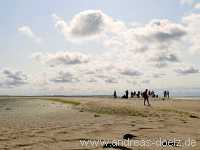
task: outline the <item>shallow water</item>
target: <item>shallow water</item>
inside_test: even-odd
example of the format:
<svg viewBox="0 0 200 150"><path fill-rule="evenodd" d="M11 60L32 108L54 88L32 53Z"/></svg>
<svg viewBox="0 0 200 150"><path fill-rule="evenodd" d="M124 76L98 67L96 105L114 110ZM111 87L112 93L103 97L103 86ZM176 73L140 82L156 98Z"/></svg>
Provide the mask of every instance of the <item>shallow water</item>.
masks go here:
<svg viewBox="0 0 200 150"><path fill-rule="evenodd" d="M71 106L69 105L64 105L60 103L52 102L48 100L35 99L31 99L9 98L1 98L0 101L0 121L3 122L10 122L18 120L26 121L29 120L38 120L38 119L42 120L42 118L45 118L49 116L55 116L64 111L71 109Z"/></svg>
<svg viewBox="0 0 200 150"><path fill-rule="evenodd" d="M198 96L184 96L182 97L173 97L173 99L182 100L200 100L200 97Z"/></svg>

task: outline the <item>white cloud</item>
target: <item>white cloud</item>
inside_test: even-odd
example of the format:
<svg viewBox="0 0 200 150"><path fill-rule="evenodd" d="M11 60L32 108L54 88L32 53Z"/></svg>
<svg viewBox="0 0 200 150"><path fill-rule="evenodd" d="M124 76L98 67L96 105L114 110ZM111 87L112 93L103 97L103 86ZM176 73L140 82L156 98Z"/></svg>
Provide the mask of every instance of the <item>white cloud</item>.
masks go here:
<svg viewBox="0 0 200 150"><path fill-rule="evenodd" d="M42 41L40 37L39 37L32 31L31 27L25 25L20 27L17 29L18 32L30 38L39 43Z"/></svg>
<svg viewBox="0 0 200 150"><path fill-rule="evenodd" d="M143 74L143 73L136 69L126 68L125 67L123 71L122 69L120 73L123 75L132 76L142 76Z"/></svg>
<svg viewBox="0 0 200 150"><path fill-rule="evenodd" d="M102 52L101 54L92 54L88 55L77 52L60 52L43 54L45 53L37 53L33 54L33 58L46 64L52 66L56 66L60 65L63 67L61 72L57 74L54 78L51 78L51 83L76 83L80 81L79 83L86 82L87 86L93 83L97 83L101 86L107 85L112 86L117 83L123 85L124 87L131 83L136 82L141 84L154 83L165 75L167 79L171 79L174 74L174 68L180 63L184 62L182 55L189 51L194 51L195 53L199 51L199 42L200 29L198 28L200 25L200 19L199 14L193 14L182 18L184 19L179 23L164 19L160 20L153 20L148 23L132 26L128 23L114 19L98 10L90 10L88 11L84 11L74 16L71 21L67 22L60 18L54 15L56 19L56 27L60 32L64 34L66 39L73 38L78 40L82 39L90 39L103 45ZM176 70L176 73L185 74L192 71L190 67L188 70ZM74 71L75 72L65 72L66 67ZM166 66L169 68L161 68ZM156 84L160 86L160 82ZM158 74L152 74L152 72L156 73ZM59 67L55 69L61 69Z"/></svg>
<svg viewBox="0 0 200 150"><path fill-rule="evenodd" d="M148 24L143 27L137 28L134 29L136 30L132 30L136 33L137 38L141 39L142 40L146 40L156 42L166 42L170 41L177 40L182 37L186 34L185 28L180 24L174 23L168 20L153 20Z"/></svg>
<svg viewBox="0 0 200 150"><path fill-rule="evenodd" d="M165 67L170 63L175 63L179 62L179 61L178 57L174 54L168 53L164 52L166 53L160 53L156 55L151 58L150 57L150 61L153 61L155 66L159 68L164 67Z"/></svg>
<svg viewBox="0 0 200 150"><path fill-rule="evenodd" d="M21 71L12 71L8 69L5 69L4 71L3 69L1 73L2 77L0 84L0 87L9 88L19 87L20 86L28 83L27 80L28 79L27 75L26 75Z"/></svg>
<svg viewBox="0 0 200 150"><path fill-rule="evenodd" d="M32 56L32 58L40 62L42 62L52 67L54 67L60 65L72 65L88 63L89 61L89 57L85 54L78 52L70 52L66 51L64 52L60 52L44 54L40 52L38 53L34 53Z"/></svg>
<svg viewBox="0 0 200 150"><path fill-rule="evenodd" d="M112 77L108 77L105 81L106 83L110 83L113 84L118 83L118 80L116 78Z"/></svg>
<svg viewBox="0 0 200 150"><path fill-rule="evenodd" d="M89 60L87 63L79 63L83 62L78 60L79 64L84 64L75 68L77 69L86 70L80 74L87 76L86 81L90 81L90 79L94 79L96 82L104 80L107 83L119 83L124 81L128 78L135 77L138 79L142 79L144 74L148 74L148 70L153 70L157 67L164 67L180 61L178 53L180 45L182 45L182 39L187 36L187 32L184 25L173 22L169 20L153 20L146 24L139 24L135 26L131 26L130 24L114 19L109 16L98 10L92 10L84 11L76 15L72 19L69 23L66 22L62 19L54 15L56 19L56 26L65 36L67 38L71 37L79 39L82 37L86 38L90 38L92 36L101 37L103 36L99 42L103 42L102 43L108 51L98 56L94 55L91 55ZM87 28L80 28L76 24L77 21L80 24L87 24L89 18L95 21L99 22L101 21L103 23L94 23L91 31ZM53 54L54 61L50 60L52 66L55 66L57 59L59 61L59 64L74 64L69 62L65 63L63 61L63 53L61 59L59 58ZM50 64L47 57L43 57L44 62ZM36 59L41 59L41 54L35 56ZM98 16L96 21L94 16ZM135 69L133 68L144 68L142 69ZM78 31L74 32L75 28ZM96 81L96 78L101 79ZM60 60L62 60L62 63L60 63ZM82 80L86 80L83 77ZM92 39L95 40L100 40L98 39Z"/></svg>
<svg viewBox="0 0 200 150"><path fill-rule="evenodd" d="M73 73L60 71L57 76L50 80L51 81L55 83L70 83L79 82L79 79L72 74Z"/></svg>
<svg viewBox="0 0 200 150"><path fill-rule="evenodd" d="M195 74L200 72L199 69L196 68L192 66L188 67L186 66L182 66L182 68L175 69L175 72L180 75L186 75Z"/></svg>
<svg viewBox="0 0 200 150"><path fill-rule="evenodd" d="M56 20L55 26L61 31L69 41L72 37L78 40L80 37L89 38L92 36L100 37L101 39L96 40L103 43L105 47L110 49L129 50L133 52L143 52L154 53L162 52L169 53L174 53L172 49L177 48L177 44L181 44L182 39L187 33L184 26L181 24L175 23L168 20L153 20L149 23L145 25L130 26L132 25L123 21L117 20L105 14L99 10L88 10L81 12L73 17L69 24L59 17L55 15L53 15Z"/></svg>
<svg viewBox="0 0 200 150"><path fill-rule="evenodd" d="M108 37L108 39L106 39L105 44L106 46L117 47L131 50L137 52L144 52L150 49L158 49L162 50L163 48L167 49L171 45L173 45L182 39L187 33L184 26L180 24L174 23L168 20L154 20L149 23L145 25L142 25L134 27L128 27L127 26L126 31L119 32L114 35L115 36Z"/></svg>
<svg viewBox="0 0 200 150"><path fill-rule="evenodd" d="M82 12L81 12L73 17L71 21L67 23L61 18L54 14L53 15L53 16L55 20L56 21L55 26L67 39L74 37L79 38L90 37L98 35L108 31L111 32L116 32L122 30L125 26L122 22L115 20L102 12L103 11L97 10L87 10Z"/></svg>

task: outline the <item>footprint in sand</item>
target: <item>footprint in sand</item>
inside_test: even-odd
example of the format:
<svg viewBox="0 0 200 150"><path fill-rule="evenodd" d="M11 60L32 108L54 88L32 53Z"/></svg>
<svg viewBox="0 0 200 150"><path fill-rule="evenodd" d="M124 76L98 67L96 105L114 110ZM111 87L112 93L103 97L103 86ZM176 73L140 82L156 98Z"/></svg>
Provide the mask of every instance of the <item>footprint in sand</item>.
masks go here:
<svg viewBox="0 0 200 150"><path fill-rule="evenodd" d="M58 131L57 134L68 134L68 132L66 131Z"/></svg>
<svg viewBox="0 0 200 150"><path fill-rule="evenodd" d="M177 133L174 131L170 131L170 133Z"/></svg>
<svg viewBox="0 0 200 150"><path fill-rule="evenodd" d="M95 114L94 117L100 117L100 115L99 114Z"/></svg>
<svg viewBox="0 0 200 150"><path fill-rule="evenodd" d="M1 142L5 141L9 141L11 139L7 138L0 138L0 142L3 141Z"/></svg>
<svg viewBox="0 0 200 150"><path fill-rule="evenodd" d="M5 108L5 110L11 110L11 108Z"/></svg>
<svg viewBox="0 0 200 150"><path fill-rule="evenodd" d="M135 124L131 124L132 128L133 127L137 126Z"/></svg>
<svg viewBox="0 0 200 150"><path fill-rule="evenodd" d="M34 132L37 134L41 134L46 132L42 130L38 130Z"/></svg>
<svg viewBox="0 0 200 150"><path fill-rule="evenodd" d="M155 129L151 127L141 127L137 129L141 130L150 129Z"/></svg>

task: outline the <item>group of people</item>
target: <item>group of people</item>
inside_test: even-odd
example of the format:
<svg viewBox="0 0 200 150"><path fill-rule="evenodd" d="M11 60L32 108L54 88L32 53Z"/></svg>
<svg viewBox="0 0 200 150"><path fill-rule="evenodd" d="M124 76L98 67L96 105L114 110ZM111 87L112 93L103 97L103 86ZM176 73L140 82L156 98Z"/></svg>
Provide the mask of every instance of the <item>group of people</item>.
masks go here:
<svg viewBox="0 0 200 150"><path fill-rule="evenodd" d="M144 104L145 106L147 101L147 105L150 106L149 99L149 97L156 98L158 98L158 94L155 94L155 92L153 90L151 91L147 89L143 92L139 91L135 92L137 91L131 91L130 93L130 97L132 98L136 98L134 97L138 98L142 97L144 100ZM127 90L126 89L125 94L120 98L127 99L129 98L129 91ZM164 93L164 98L167 98L165 97L169 98L169 91L165 90ZM115 98L119 97L117 95L117 93L118 92L114 91L114 98Z"/></svg>
<svg viewBox="0 0 200 150"><path fill-rule="evenodd" d="M169 91L165 90L164 93L164 98L169 98Z"/></svg>
<svg viewBox="0 0 200 150"><path fill-rule="evenodd" d="M135 92L137 91L131 91L130 94L130 98L137 98L144 97L144 93L146 90L144 92L140 91ZM156 92L148 90L147 92L149 93L147 93L149 97L150 96L153 98L158 98L158 95L154 93ZM126 89L125 94L120 98L128 99L129 97L129 91L127 90ZM118 92L114 91L114 98L117 98L117 93Z"/></svg>
<svg viewBox="0 0 200 150"><path fill-rule="evenodd" d="M138 92L134 91L130 91L132 92L129 94L131 94L131 98L137 97L138 98L143 97L144 92L136 91ZM157 96L154 91L152 91L148 90L148 96L150 96L154 98L158 98L158 94Z"/></svg>

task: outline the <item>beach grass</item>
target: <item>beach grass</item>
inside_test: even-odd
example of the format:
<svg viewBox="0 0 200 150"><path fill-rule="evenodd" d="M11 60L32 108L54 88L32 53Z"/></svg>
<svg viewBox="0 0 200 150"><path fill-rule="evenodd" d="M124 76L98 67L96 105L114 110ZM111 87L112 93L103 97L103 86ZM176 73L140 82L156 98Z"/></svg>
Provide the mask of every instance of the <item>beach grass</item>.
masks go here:
<svg viewBox="0 0 200 150"><path fill-rule="evenodd" d="M153 111L142 109L140 109L133 107L125 105L120 105L112 104L106 104L99 102L100 103L93 102L89 102L80 106L80 109L83 111L93 112L99 114L115 115L119 115L136 116L146 117L151 116L159 116L159 114Z"/></svg>
<svg viewBox="0 0 200 150"><path fill-rule="evenodd" d="M200 118L198 115L191 112L188 112L180 110L169 109L165 108L166 109L160 109L158 110L164 112L168 113L169 112L177 114L183 117L197 118Z"/></svg>
<svg viewBox="0 0 200 150"><path fill-rule="evenodd" d="M57 102L65 104L78 105L80 105L80 102L76 100L63 99L59 99L53 98L54 99L51 98L47 100L49 100L55 102Z"/></svg>
<svg viewBox="0 0 200 150"><path fill-rule="evenodd" d="M100 102L90 102L80 105L80 109L83 111L87 111L96 113L100 114L117 115L137 116L144 117L157 117L159 118L163 116L170 115L175 116L179 116L183 118L200 118L199 115L193 112L181 110L182 109L171 109L167 107L169 106L164 106L160 108L152 107L137 106L129 105L121 103L114 103L102 102L98 101Z"/></svg>
<svg viewBox="0 0 200 150"><path fill-rule="evenodd" d="M116 115L138 116L143 117L159 117L159 118L168 114L179 116L183 118L195 118L199 119L200 118L198 114L189 111L185 111L180 109L172 109L167 106L157 107L148 107L129 105L125 103L116 102L96 101L81 101L77 99L55 98L48 98L46 99L55 102L59 102L64 104L68 104L76 106L78 106L77 108L81 110L80 111L84 112L83 111L91 112L99 114Z"/></svg>

